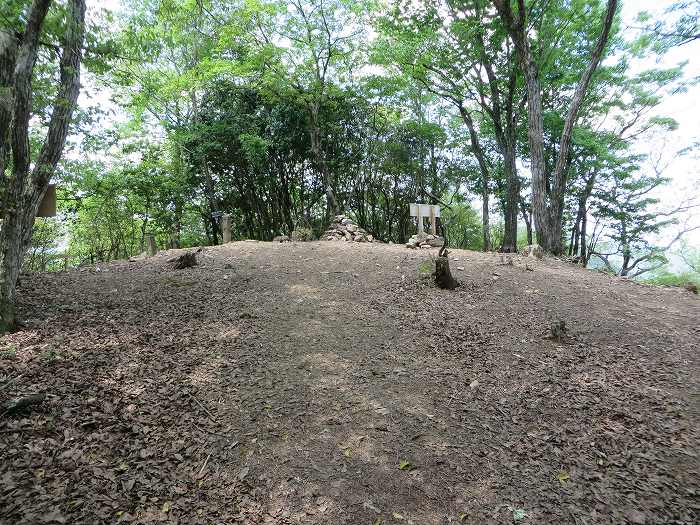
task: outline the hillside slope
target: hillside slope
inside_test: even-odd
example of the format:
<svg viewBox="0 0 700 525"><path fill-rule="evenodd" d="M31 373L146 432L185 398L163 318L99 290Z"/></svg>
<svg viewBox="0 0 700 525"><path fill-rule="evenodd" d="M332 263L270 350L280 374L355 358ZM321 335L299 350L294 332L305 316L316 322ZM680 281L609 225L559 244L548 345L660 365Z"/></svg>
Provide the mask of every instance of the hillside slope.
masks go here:
<svg viewBox="0 0 700 525"><path fill-rule="evenodd" d="M456 523L693 523L698 521L698 356L700 300L687 292L639 285L549 260L500 266L498 255L452 250L452 270L462 284L454 293L433 288L419 269L429 253L394 246L335 242L292 244L240 242L203 250L197 268L175 271L165 261L174 254L22 279L19 314L27 326L0 338L0 402L27 392L48 392L48 401L27 414L0 418L0 522L9 524L126 522L217 523L429 524ZM568 338L559 342L546 338L548 325L559 318L567 322Z"/></svg>

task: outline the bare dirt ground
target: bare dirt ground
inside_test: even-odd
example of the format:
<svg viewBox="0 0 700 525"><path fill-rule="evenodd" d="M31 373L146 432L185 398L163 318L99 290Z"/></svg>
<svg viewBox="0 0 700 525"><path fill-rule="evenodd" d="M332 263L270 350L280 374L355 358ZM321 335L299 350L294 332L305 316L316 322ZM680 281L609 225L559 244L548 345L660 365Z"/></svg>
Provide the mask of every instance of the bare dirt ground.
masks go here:
<svg viewBox="0 0 700 525"><path fill-rule="evenodd" d="M24 414L0 417L0 522L4 524L71 523L189 523L427 524L576 523L691 524L699 521L698 355L700 300L687 292L639 285L550 260L501 266L498 255L451 251L452 272L462 284L455 292L437 290L418 269L429 253L397 246L336 243L280 244L241 242L203 250L196 268L174 271L165 263L172 251L153 258L21 279L19 314L27 326L0 339L0 402L28 393L47 392L47 401ZM566 320L569 338L559 342L546 338L550 322Z"/></svg>

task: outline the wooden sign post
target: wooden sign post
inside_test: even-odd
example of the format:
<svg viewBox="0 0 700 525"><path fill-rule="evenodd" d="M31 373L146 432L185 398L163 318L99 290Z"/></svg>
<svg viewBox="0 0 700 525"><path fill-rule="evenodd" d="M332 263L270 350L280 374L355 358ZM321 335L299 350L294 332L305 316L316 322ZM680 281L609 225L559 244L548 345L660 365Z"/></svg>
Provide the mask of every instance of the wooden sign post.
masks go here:
<svg viewBox="0 0 700 525"><path fill-rule="evenodd" d="M436 218L440 216L440 208L438 205L434 205L411 203L410 206L410 215L413 217L417 217L418 223L418 233L424 233L423 219L427 217L430 221L431 234L437 235Z"/></svg>
<svg viewBox="0 0 700 525"><path fill-rule="evenodd" d="M146 233L145 237L147 248L147 252L149 256L155 256L157 253L157 247L155 239L155 235L151 233Z"/></svg>
<svg viewBox="0 0 700 525"><path fill-rule="evenodd" d="M222 232L223 244L231 242L231 216L228 214L222 214Z"/></svg>

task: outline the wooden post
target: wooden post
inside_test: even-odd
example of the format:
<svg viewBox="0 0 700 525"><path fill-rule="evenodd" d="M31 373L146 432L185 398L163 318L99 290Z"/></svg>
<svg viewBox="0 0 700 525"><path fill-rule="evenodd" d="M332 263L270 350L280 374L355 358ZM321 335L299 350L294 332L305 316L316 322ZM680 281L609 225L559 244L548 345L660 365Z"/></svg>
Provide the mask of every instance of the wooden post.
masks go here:
<svg viewBox="0 0 700 525"><path fill-rule="evenodd" d="M444 244L440 249L438 256L435 260L436 264L434 276L437 286L442 289L454 290L459 284L452 276L449 265L449 253Z"/></svg>
<svg viewBox="0 0 700 525"><path fill-rule="evenodd" d="M222 214L222 234L223 244L231 242L231 218L229 214Z"/></svg>
<svg viewBox="0 0 700 525"><path fill-rule="evenodd" d="M68 269L69 254L63 254L64 266L64 271L67 271Z"/></svg>
<svg viewBox="0 0 700 525"><path fill-rule="evenodd" d="M145 233L145 237L147 246L147 252L149 256L155 256L157 252L157 247L154 234L150 233L146 234Z"/></svg>
<svg viewBox="0 0 700 525"><path fill-rule="evenodd" d="M433 235L437 235L436 223L435 206L430 206L429 215L430 220L431 224L431 234Z"/></svg>

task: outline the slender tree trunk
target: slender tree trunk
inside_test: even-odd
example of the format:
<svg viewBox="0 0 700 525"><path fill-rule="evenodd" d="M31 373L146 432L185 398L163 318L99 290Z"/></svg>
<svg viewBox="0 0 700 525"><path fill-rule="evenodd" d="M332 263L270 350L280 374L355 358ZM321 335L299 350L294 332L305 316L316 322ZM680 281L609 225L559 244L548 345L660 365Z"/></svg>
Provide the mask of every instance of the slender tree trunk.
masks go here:
<svg viewBox="0 0 700 525"><path fill-rule="evenodd" d="M309 126L309 134L312 151L315 160L324 186L324 190L326 197L326 210L327 220L332 216L339 213L339 207L333 190L331 176L321 141L321 131L319 125L319 108L316 103L308 104Z"/></svg>
<svg viewBox="0 0 700 525"><path fill-rule="evenodd" d="M172 248L180 248L181 246L182 216L183 216L183 205L182 201L178 198L176 198L174 204L174 218L173 231Z"/></svg>
<svg viewBox="0 0 700 525"><path fill-rule="evenodd" d="M0 137L6 137L10 126L10 142L12 153L12 173L4 188L4 198L3 221L0 230L0 331L10 328L14 323L14 308L17 279L24 255L30 245L33 226L40 202L47 190L51 178L62 153L79 91L80 71L84 34L85 0L70 0L68 4L63 48L59 66L59 85L45 139L32 168L30 163L29 126L33 96L31 82L37 55L39 36L52 0L34 0L28 16L25 31L17 48L12 87L4 86L2 108L12 107L12 117L8 120L0 117ZM5 33L0 39L0 59L5 68L9 63L6 57L12 53L13 45ZM6 83L7 71L0 75ZM1 110L2 114L6 117L6 110Z"/></svg>
<svg viewBox="0 0 700 525"><path fill-rule="evenodd" d="M584 210L581 221L580 242L580 255L581 263L584 268L587 267L588 261L589 256L587 248L587 210Z"/></svg>
<svg viewBox="0 0 700 525"><path fill-rule="evenodd" d="M593 191L598 172L597 168L590 175L586 181L586 185L579 201L579 215L581 223L581 227L577 234L580 236L581 264L585 267L587 266L589 254L587 253L586 238L587 215L588 211L587 203ZM578 246L572 251L576 255Z"/></svg>
<svg viewBox="0 0 700 525"><path fill-rule="evenodd" d="M581 227L581 223L584 215L586 211L585 207L585 203L581 197L579 200L577 214L575 221L572 227L571 239L570 241L568 253L571 256L575 255L579 252L579 247Z"/></svg>
<svg viewBox="0 0 700 525"><path fill-rule="evenodd" d="M514 141L508 141L504 150L504 170L506 178L506 194L504 210L504 236L500 251L507 253L517 253L518 216L518 203L520 199L520 182L518 178L516 164L515 144Z"/></svg>
<svg viewBox="0 0 700 525"><path fill-rule="evenodd" d="M489 192L487 184L488 181L484 181L484 184L482 188L482 219L483 241L483 251L491 251L491 232L490 228L489 205Z"/></svg>
<svg viewBox="0 0 700 525"><path fill-rule="evenodd" d="M468 110L462 105L459 106L460 113L469 131L470 139L470 148L472 152L477 160L482 176L481 185L482 207L483 248L483 251L491 251L491 236L489 210L489 199L490 193L489 186L490 176L485 154L479 142L473 120Z"/></svg>
<svg viewBox="0 0 700 525"><path fill-rule="evenodd" d="M526 224L527 244L532 246L533 242L532 217L527 208L521 195L519 198L520 210L523 220Z"/></svg>

